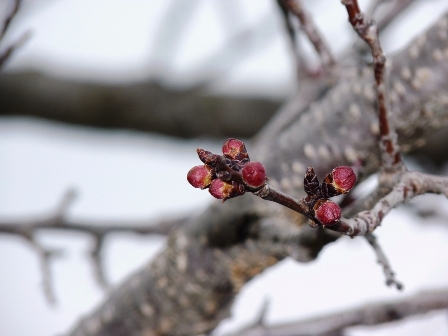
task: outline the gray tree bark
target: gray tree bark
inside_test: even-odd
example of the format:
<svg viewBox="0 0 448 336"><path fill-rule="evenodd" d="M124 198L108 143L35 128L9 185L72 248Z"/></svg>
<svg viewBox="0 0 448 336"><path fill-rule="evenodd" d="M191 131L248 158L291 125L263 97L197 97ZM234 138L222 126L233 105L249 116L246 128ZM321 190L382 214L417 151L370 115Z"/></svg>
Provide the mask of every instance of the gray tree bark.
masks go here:
<svg viewBox="0 0 448 336"><path fill-rule="evenodd" d="M217 202L200 215L189 220L170 234L166 248L145 268L131 277L111 293L110 297L94 312L80 321L70 334L79 336L90 335L118 336L125 335L195 335L211 331L227 315L234 299L244 284L267 268L288 256L302 262L313 260L324 246L336 240L340 235L330 231L310 228L301 216L276 204L268 203L249 194L222 204ZM313 166L320 177L338 165L349 165L362 161L361 180L376 171L380 164L377 140L378 128L372 70L370 66L354 62L340 67L338 82L331 87L315 85L285 104L274 119L258 134L249 150L252 159L263 162L272 185L297 198L303 194L303 177L306 167ZM413 41L406 49L390 58L390 96L392 104L393 120L399 134L400 143L404 153L424 144L425 138L436 130L448 126L448 15L444 15L433 27Z"/></svg>

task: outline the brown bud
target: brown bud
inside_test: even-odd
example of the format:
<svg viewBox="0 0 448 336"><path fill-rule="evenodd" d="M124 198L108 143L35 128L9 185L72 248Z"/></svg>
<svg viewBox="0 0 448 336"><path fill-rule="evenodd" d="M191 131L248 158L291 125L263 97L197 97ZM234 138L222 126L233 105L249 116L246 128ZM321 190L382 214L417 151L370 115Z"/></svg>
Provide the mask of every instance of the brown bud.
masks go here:
<svg viewBox="0 0 448 336"><path fill-rule="evenodd" d="M196 166L190 169L190 170L187 175L187 179L188 181L193 187L198 188L204 189L210 185L212 181L213 175L213 169L205 165L199 165L201 166Z"/></svg>
<svg viewBox="0 0 448 336"><path fill-rule="evenodd" d="M237 160L237 161L245 159L249 159L249 158L244 142L241 141L237 139L232 138L228 138L224 143L222 149L224 156L232 160Z"/></svg>
<svg viewBox="0 0 448 336"><path fill-rule="evenodd" d="M320 195L320 188L319 181L316 174L315 173L313 167L308 167L305 174L304 181L304 190L310 198L311 197L315 197Z"/></svg>
<svg viewBox="0 0 448 336"><path fill-rule="evenodd" d="M212 196L218 199L222 199L223 202L230 198L236 197L241 195L245 193L245 190L243 185L233 181L231 182L222 181L221 179L214 179L209 187L209 191Z"/></svg>
<svg viewBox="0 0 448 336"><path fill-rule="evenodd" d="M336 224L341 218L341 210L340 206L336 203L330 200L326 199L319 199L314 206L315 217L322 225L326 226L330 226Z"/></svg>
<svg viewBox="0 0 448 336"><path fill-rule="evenodd" d="M204 150L204 149L197 148L197 151L196 149L199 158L204 164L209 165L213 167L217 164L216 163L219 159L219 155L215 154L212 153L212 152Z"/></svg>

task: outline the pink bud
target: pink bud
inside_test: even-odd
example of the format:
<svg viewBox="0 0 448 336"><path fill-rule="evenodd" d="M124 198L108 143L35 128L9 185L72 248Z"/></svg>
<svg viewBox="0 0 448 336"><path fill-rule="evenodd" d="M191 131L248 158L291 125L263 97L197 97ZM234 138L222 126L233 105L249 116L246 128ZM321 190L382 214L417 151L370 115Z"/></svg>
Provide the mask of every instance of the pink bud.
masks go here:
<svg viewBox="0 0 448 336"><path fill-rule="evenodd" d="M265 183L267 178L264 166L259 162L247 162L243 167L241 171L243 179L247 186L254 188L256 188L260 187Z"/></svg>
<svg viewBox="0 0 448 336"><path fill-rule="evenodd" d="M241 184L234 182L229 182L223 181L219 178L213 180L209 188L209 191L212 196L218 199L222 199L224 203L224 201L230 198L236 197L245 193L244 186Z"/></svg>
<svg viewBox="0 0 448 336"><path fill-rule="evenodd" d="M232 138L228 138L224 143L222 149L224 156L232 160L238 160L247 159L249 158L244 142L241 141L237 139Z"/></svg>
<svg viewBox="0 0 448 336"><path fill-rule="evenodd" d="M333 182L333 187L341 193L347 193L353 188L356 183L356 175L352 168L348 166L338 166L332 170Z"/></svg>
<svg viewBox="0 0 448 336"><path fill-rule="evenodd" d="M192 168L190 170L187 175L187 179L190 184L194 187L203 189L207 187L211 184L213 176L213 170L209 167L205 165L200 165Z"/></svg>
<svg viewBox="0 0 448 336"><path fill-rule="evenodd" d="M321 199L317 201L314 207L315 217L321 224L325 226L329 226L333 225L341 219L341 210L340 206L336 203L330 200L325 199Z"/></svg>

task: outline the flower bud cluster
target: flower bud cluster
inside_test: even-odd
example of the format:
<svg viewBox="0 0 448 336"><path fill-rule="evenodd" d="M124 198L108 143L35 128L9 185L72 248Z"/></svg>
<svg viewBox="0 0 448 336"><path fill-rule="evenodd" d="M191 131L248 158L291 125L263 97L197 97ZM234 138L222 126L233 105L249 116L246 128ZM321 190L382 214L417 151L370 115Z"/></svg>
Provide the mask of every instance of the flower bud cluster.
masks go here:
<svg viewBox="0 0 448 336"><path fill-rule="evenodd" d="M188 172L187 177L188 182L194 187L203 189L208 188L211 195L215 198L225 200L242 195L246 190L255 191L262 187L266 182L267 178L264 166L258 162L251 162L244 143L238 139L230 138L225 141L222 148L223 156L218 155L202 149L197 149L198 156L204 165L194 167Z"/></svg>
<svg viewBox="0 0 448 336"><path fill-rule="evenodd" d="M334 168L331 173L327 174L322 184L320 184L313 168L309 167L306 172L304 180L304 189L308 196L307 196L306 200L312 212L314 212L314 217L324 226L330 226L336 224L341 218L341 209L339 205L328 199L331 197L348 193L354 186L356 182L356 175L352 168L347 166L339 166Z"/></svg>

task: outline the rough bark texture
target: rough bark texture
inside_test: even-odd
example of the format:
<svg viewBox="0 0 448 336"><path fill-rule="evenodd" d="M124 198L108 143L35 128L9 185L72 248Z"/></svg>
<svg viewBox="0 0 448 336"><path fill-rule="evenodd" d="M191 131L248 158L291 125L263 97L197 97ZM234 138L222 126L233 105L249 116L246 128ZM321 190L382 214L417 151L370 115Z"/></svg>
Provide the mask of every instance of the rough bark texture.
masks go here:
<svg viewBox="0 0 448 336"><path fill-rule="evenodd" d="M222 204L217 202L199 216L190 220L185 226L171 233L167 247L144 269L131 277L112 293L111 297L91 315L81 321L70 335L191 335L205 333L215 327L227 315L234 298L244 284L256 275L283 258L290 256L302 262L313 260L324 246L338 238L338 234L320 229L312 229L305 224L302 217L278 205L263 201L250 194ZM363 164L361 179L379 168L380 160L378 149L378 130L372 70L370 66L355 64L341 68L339 81L331 88L318 87L309 91L305 101L301 95L285 105L276 119L257 136L253 147L248 145L251 158L264 163L272 184L291 195L301 196L303 175L307 166L313 166L320 177L338 165L349 165L360 160ZM400 135L400 143L405 151L422 145L427 134L448 125L448 18L445 14L429 31L418 38L405 50L392 58L390 91L395 125Z"/></svg>

